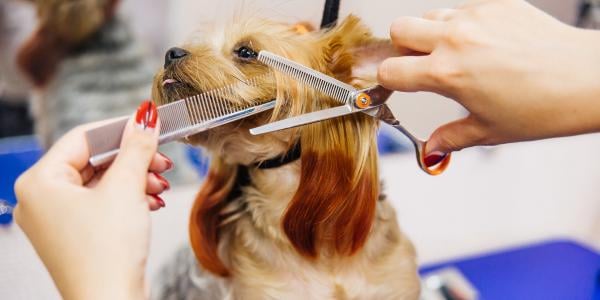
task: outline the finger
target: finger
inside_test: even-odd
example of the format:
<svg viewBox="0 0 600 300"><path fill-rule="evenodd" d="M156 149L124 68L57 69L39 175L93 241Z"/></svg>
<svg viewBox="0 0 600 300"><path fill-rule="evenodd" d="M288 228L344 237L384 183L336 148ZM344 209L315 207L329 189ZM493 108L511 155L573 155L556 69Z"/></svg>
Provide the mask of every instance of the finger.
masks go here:
<svg viewBox="0 0 600 300"><path fill-rule="evenodd" d="M90 156L87 141L85 134L88 130L113 122L116 120L122 118L115 118L107 120L81 125L71 130L59 139L48 151L44 156L43 160L54 163L68 164L71 167L78 171L82 171L87 165Z"/></svg>
<svg viewBox="0 0 600 300"><path fill-rule="evenodd" d="M101 180L103 176L106 171L107 170L103 169L101 170L95 170L95 173L93 177L86 183L85 182L85 186L89 188L93 188L98 185L98 184Z"/></svg>
<svg viewBox="0 0 600 300"><path fill-rule="evenodd" d="M154 156L150 165L149 170L149 171L157 173L162 173L172 169L173 167L173 163L171 159L170 159L165 155L159 152L157 152Z"/></svg>
<svg viewBox="0 0 600 300"><path fill-rule="evenodd" d="M390 35L394 46L401 49L403 48L407 48L417 52L430 53L434 50L438 42L442 38L443 32L443 24L442 22L413 17L402 17L395 20L390 27Z"/></svg>
<svg viewBox="0 0 600 300"><path fill-rule="evenodd" d="M399 91L410 92L423 91L430 90L431 81L427 75L428 65L428 56L422 56L417 57L413 56L406 56L404 57L395 57L384 60L378 67L378 82L386 88Z"/></svg>
<svg viewBox="0 0 600 300"><path fill-rule="evenodd" d="M78 126L67 133L56 142L40 160L36 165L36 167L51 173L51 178L60 182L81 185L85 184L90 178L90 170L86 170L89 158L89 151L85 135L86 131L96 127L116 120L112 119Z"/></svg>
<svg viewBox="0 0 600 300"><path fill-rule="evenodd" d="M155 173L164 182L166 182L167 188L169 187L168 181L158 174L165 172L173 168L173 164L172 160L165 155L159 152L157 152L153 157L148 171ZM94 167L88 164L81 172L83 183L89 187L88 182L94 177L98 177L97 172L103 171L109 168L113 161L111 161L100 166ZM165 189L154 189L149 193L147 188L147 193L149 194L162 192ZM160 186L156 181L158 180L152 180L155 187ZM146 182L150 185L150 180Z"/></svg>
<svg viewBox="0 0 600 300"><path fill-rule="evenodd" d="M95 175L97 170L94 169L94 167L88 164L84 168L80 173L81 174L82 182L84 185L88 183L94 176Z"/></svg>
<svg viewBox="0 0 600 300"><path fill-rule="evenodd" d="M172 160L165 155L159 152L157 152L153 157L150 165L148 171L159 174L170 170L173 168L173 164ZM84 184L86 184L95 176L96 172L103 171L107 169L112 165L112 160L102 165L94 167L88 164L81 172Z"/></svg>
<svg viewBox="0 0 600 300"><path fill-rule="evenodd" d="M121 144L119 153L114 161L107 171L101 183L111 189L118 188L121 193L131 192L135 195L140 195L145 192L147 172L158 147L158 142L159 126L156 105L150 101L145 101L139 107L135 117L130 120L126 126Z"/></svg>
<svg viewBox="0 0 600 300"><path fill-rule="evenodd" d="M165 178L160 175L156 173L148 173L147 178L146 193L149 194L159 194L171 188L169 183Z"/></svg>
<svg viewBox="0 0 600 300"><path fill-rule="evenodd" d="M147 171L158 173L163 173L172 169L174 165L172 160L168 157L160 152L156 152L152 158L152 162L150 162L150 166ZM98 166L92 168L95 170L103 170L108 169L112 165L113 161L110 161Z"/></svg>
<svg viewBox="0 0 600 300"><path fill-rule="evenodd" d="M157 195L147 195L146 198L146 200L148 203L150 210L155 211L166 206L164 200L160 197Z"/></svg>
<svg viewBox="0 0 600 300"><path fill-rule="evenodd" d="M427 143L425 151L427 157L434 155L442 155L480 144L484 137L484 131L477 121L473 117L468 117L463 119L452 122L442 126L436 130L434 132Z"/></svg>
<svg viewBox="0 0 600 300"><path fill-rule="evenodd" d="M426 12L423 16L424 19L435 21L448 21L455 17L458 10L454 9L435 9L437 10L433 10Z"/></svg>

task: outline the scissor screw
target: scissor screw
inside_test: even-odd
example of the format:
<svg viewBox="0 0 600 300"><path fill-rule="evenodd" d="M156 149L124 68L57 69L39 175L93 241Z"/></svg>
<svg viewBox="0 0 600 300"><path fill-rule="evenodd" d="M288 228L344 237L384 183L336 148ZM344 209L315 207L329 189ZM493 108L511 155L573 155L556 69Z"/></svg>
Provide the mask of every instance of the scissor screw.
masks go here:
<svg viewBox="0 0 600 300"><path fill-rule="evenodd" d="M371 104L371 98L368 94L364 93L359 93L361 94L357 95L355 103L355 106L362 109L369 107Z"/></svg>

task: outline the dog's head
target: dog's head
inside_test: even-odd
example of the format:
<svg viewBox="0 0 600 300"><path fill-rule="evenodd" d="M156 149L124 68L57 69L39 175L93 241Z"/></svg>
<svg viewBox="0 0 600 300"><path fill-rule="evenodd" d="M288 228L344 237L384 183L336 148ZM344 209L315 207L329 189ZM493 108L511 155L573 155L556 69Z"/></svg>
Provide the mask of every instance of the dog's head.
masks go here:
<svg viewBox="0 0 600 300"><path fill-rule="evenodd" d="M389 42L374 38L358 18L351 16L335 27L325 31L309 31L306 27L252 19L232 25L216 37L170 50L166 53L164 69L156 75L152 96L157 103L163 104L222 86L255 78L261 78L257 87L234 84L240 102L257 103L276 98L276 106L273 111L204 132L189 138L192 143L206 147L213 155L211 170L198 196L192 212L190 227L192 245L199 260L206 269L224 276L229 273L217 256L218 230L221 219L219 213L234 183L238 165L249 165L284 154L296 143L301 143L301 177L296 194L290 202L281 223L286 236L297 251L308 258L317 258L322 249L341 255L352 255L364 244L372 224L379 187L377 170L376 121L367 115L358 114L261 136L250 136L249 129L270 121L338 105L336 102L285 76L272 71L253 58L259 51L266 50L288 58L358 87L374 83L375 73L369 66L392 54Z"/></svg>

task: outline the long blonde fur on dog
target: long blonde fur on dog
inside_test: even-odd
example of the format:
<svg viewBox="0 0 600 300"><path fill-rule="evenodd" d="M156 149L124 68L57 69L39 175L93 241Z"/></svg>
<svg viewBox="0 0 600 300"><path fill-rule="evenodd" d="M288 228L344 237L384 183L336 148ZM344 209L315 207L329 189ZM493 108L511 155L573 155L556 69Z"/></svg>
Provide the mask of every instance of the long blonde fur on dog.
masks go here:
<svg viewBox="0 0 600 300"><path fill-rule="evenodd" d="M212 163L209 174L198 194L190 218L190 239L197 261L219 287L218 298L237 299L418 299L419 284L413 246L399 229L394 210L382 194L378 174L378 157L376 143L377 122L368 115L358 114L262 136L251 136L247 130L267 122L336 105L335 101L281 74L263 77L258 88L241 85L236 90L247 104L277 99L274 111L198 134L188 139L191 144L207 148L212 154ZM183 46L156 76L153 91L154 100L162 104L218 87L271 73L268 68L243 54L265 50L284 56L358 87L374 84L374 74L368 74L369 66L394 52L388 41L376 39L357 17L350 16L337 26L325 31L298 30L297 25L251 19L236 22L218 36ZM259 167L262 161L283 155L298 143L302 146L300 159L277 168L263 169Z"/></svg>

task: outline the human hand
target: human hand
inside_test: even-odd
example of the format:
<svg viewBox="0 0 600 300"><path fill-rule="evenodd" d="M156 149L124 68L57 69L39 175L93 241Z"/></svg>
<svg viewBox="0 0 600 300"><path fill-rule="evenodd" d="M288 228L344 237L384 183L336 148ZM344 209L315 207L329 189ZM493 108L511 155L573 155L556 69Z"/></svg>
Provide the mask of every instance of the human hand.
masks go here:
<svg viewBox="0 0 600 300"><path fill-rule="evenodd" d="M144 297L144 276L146 259L148 254L150 226L149 211L164 207L164 202L156 195L168 188L168 182L158 175L170 168L172 164L169 159L156 152L158 136L156 105L145 101L138 110L135 120L131 119L126 128L120 151L114 163L104 170L94 170L88 163L89 153L84 136L85 131L99 124L90 124L79 127L68 133L55 144L43 158L17 180L14 188L19 202L14 213L15 219L29 239L47 268L64 299L131 299Z"/></svg>
<svg viewBox="0 0 600 300"><path fill-rule="evenodd" d="M391 41L403 53L414 53L410 56L389 58L380 65L378 72L379 82L386 87L404 92L429 91L446 96L455 100L471 113L468 117L442 126L433 133L427 145L426 153L430 156L442 157L446 153L477 145L488 145L600 131L600 36L598 32L577 29L563 24L522 0L472 0L454 9L442 9L426 13L423 18L401 17L391 25Z"/></svg>

